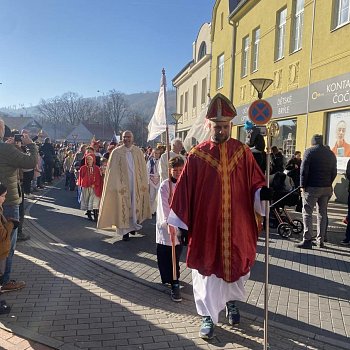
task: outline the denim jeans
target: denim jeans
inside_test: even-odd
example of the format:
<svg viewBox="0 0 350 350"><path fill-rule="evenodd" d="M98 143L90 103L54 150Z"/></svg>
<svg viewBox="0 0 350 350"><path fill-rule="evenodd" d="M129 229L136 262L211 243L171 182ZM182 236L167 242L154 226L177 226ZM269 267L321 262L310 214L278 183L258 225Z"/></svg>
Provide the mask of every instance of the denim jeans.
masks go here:
<svg viewBox="0 0 350 350"><path fill-rule="evenodd" d="M17 239L17 233L18 229L17 228L12 231L10 251L8 256L6 259L5 273L1 276L0 281L0 285L3 285L10 281L10 275L12 267L12 261L16 245ZM19 205L12 205L8 206L4 205L3 208L3 215L7 218L12 218L16 220L19 220Z"/></svg>
<svg viewBox="0 0 350 350"><path fill-rule="evenodd" d="M322 243L326 235L327 223L327 208L329 200L331 197L333 192L332 187L306 187L303 192L302 197L303 205L302 212L304 228L304 233L303 240L311 240L313 237L313 229L312 214L316 204L317 216L317 235L316 239L318 243Z"/></svg>

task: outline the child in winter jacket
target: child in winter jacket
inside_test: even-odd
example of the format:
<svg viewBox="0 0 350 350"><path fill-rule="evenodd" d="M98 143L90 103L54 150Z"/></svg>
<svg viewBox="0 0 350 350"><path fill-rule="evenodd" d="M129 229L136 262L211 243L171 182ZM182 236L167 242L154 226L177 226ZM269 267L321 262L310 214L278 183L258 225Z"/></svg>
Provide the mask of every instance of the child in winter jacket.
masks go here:
<svg viewBox="0 0 350 350"><path fill-rule="evenodd" d="M94 220L97 223L100 200L102 193L102 181L100 169L96 164L95 156L91 153L86 153L84 165L79 170L78 184L81 188L81 196L80 201L81 209L87 211L86 214L90 220L93 220L92 215L93 212Z"/></svg>

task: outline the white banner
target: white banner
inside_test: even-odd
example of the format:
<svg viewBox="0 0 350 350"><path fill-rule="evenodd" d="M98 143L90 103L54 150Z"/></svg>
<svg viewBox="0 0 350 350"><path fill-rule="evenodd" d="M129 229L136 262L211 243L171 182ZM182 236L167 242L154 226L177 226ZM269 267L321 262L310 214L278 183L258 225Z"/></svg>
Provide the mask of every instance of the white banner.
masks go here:
<svg viewBox="0 0 350 350"><path fill-rule="evenodd" d="M148 126L148 137L147 141L153 140L164 132L166 131L166 115L165 102L166 86L165 77L165 73L163 70L160 89L158 98L155 110L153 115Z"/></svg>

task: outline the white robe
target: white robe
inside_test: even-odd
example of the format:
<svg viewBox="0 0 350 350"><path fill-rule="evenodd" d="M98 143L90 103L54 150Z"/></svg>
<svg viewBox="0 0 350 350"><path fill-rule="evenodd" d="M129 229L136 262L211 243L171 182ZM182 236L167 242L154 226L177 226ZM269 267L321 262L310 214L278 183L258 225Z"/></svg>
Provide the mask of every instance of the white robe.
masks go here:
<svg viewBox="0 0 350 350"><path fill-rule="evenodd" d="M124 235L132 231L138 231L142 229L142 225L141 225L137 223L136 212L136 195L134 185L134 181L135 173L134 175L135 169L133 157L131 152L128 148L126 154L128 168L129 182L129 184L131 200L132 216L130 218L130 226L127 228L117 228L116 231L117 234Z"/></svg>
<svg viewBox="0 0 350 350"><path fill-rule="evenodd" d="M214 275L206 276L201 275L197 270L192 269L192 278L193 290L197 313L202 316L210 316L215 324L218 324L219 314L225 307L228 301L242 301L246 299L244 283L249 279L250 272L240 278L236 282L229 283ZM265 202L260 201L260 189L258 189L255 194L254 203L254 208L257 213L263 216L265 215ZM168 224L185 229L188 229L187 225L180 220L175 213L171 209L168 219Z"/></svg>
<svg viewBox="0 0 350 350"><path fill-rule="evenodd" d="M151 212L153 215L156 211L157 207L157 197L160 184L160 176L158 172L159 159L154 159L155 162L154 167L154 172L155 173L151 174L151 164L150 159L147 163L147 171L149 178L148 177L149 188L150 202Z"/></svg>

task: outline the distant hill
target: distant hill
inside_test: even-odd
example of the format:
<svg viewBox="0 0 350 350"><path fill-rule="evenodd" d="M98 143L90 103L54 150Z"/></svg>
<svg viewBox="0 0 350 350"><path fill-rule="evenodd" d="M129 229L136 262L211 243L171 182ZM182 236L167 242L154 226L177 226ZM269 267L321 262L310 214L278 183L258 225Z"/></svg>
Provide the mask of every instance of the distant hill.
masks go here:
<svg viewBox="0 0 350 350"><path fill-rule="evenodd" d="M148 121L150 120L154 112L159 92L145 92L143 93L138 93L127 95L125 95L125 98L129 104L130 108L136 112L137 112ZM176 94L175 89L171 91L167 91L167 114L170 119L172 113L176 112Z"/></svg>
<svg viewBox="0 0 350 350"><path fill-rule="evenodd" d="M126 94L124 95L125 99L128 103L129 107L136 113L141 116L144 117L145 121L149 121L153 115L157 100L159 92L140 92L142 93ZM0 108L0 115L19 117L32 117L36 119L40 118L37 110L37 106L33 106L31 107L26 107L14 109L12 108L6 108L4 107ZM175 90L167 91L167 112L169 120L171 119L171 114L176 112L176 94Z"/></svg>

